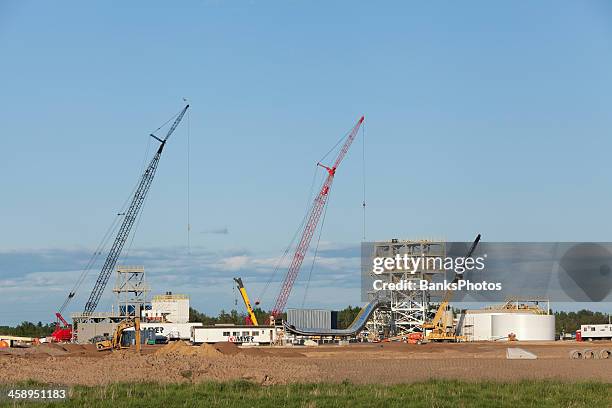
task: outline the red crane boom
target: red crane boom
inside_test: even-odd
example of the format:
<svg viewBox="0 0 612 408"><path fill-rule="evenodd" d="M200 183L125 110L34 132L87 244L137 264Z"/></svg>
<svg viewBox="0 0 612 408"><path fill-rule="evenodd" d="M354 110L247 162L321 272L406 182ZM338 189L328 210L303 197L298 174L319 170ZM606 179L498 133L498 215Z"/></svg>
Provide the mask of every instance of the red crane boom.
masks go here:
<svg viewBox="0 0 612 408"><path fill-rule="evenodd" d="M328 167L320 163L316 163L327 170L328 174L322 186L309 211L309 215L300 239L277 298L272 313L273 317L277 317L283 312L300 269L326 203L336 170L346 155L357 134L360 127L364 120L363 115L351 130L336 159L332 167Z"/></svg>

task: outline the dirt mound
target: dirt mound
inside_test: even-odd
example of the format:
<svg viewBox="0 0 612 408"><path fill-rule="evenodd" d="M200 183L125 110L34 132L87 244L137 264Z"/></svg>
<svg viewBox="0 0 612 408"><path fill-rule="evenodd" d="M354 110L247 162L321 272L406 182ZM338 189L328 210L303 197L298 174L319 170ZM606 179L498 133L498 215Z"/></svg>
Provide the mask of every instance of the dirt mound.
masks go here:
<svg viewBox="0 0 612 408"><path fill-rule="evenodd" d="M165 355L170 354L188 355L193 354L192 347L183 341L178 341L169 343L160 349L155 352L155 354Z"/></svg>
<svg viewBox="0 0 612 408"><path fill-rule="evenodd" d="M213 346L205 343L198 347L189 345L185 342L181 341L177 341L168 344L155 352L156 355L162 355L160 356L169 355L190 356L213 357L217 357L222 356L222 353L220 352Z"/></svg>
<svg viewBox="0 0 612 408"><path fill-rule="evenodd" d="M222 355L223 354L212 345L205 343L204 343L199 347L197 349L197 354L202 356L213 357Z"/></svg>
<svg viewBox="0 0 612 408"><path fill-rule="evenodd" d="M62 344L61 347L65 350L69 352L75 352L84 350L86 347L86 345L78 344Z"/></svg>
<svg viewBox="0 0 612 408"><path fill-rule="evenodd" d="M68 352L70 356L99 356L99 352L94 344L63 344L62 347Z"/></svg>
<svg viewBox="0 0 612 408"><path fill-rule="evenodd" d="M44 343L40 345L33 348L35 353L43 353L47 354L51 356L56 356L65 355L69 352L62 346L58 344L52 343Z"/></svg>
<svg viewBox="0 0 612 408"><path fill-rule="evenodd" d="M214 357L235 356L239 355L255 357L264 357L270 355L265 351L255 347L245 348L239 348L236 344L229 342L220 342L213 344L204 343L198 347L190 345L182 341L170 343L156 351L155 354L163 356L164 355L196 356L207 357Z"/></svg>
<svg viewBox="0 0 612 408"><path fill-rule="evenodd" d="M241 350L235 343L227 342L217 342L219 343L215 343L212 347L220 353L226 355L235 355L241 352Z"/></svg>

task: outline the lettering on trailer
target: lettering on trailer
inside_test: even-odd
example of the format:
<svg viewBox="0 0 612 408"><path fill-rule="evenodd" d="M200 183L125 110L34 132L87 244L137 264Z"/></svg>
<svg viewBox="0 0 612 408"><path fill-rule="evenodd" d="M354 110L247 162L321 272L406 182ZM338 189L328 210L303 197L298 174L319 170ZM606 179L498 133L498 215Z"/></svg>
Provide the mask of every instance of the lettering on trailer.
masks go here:
<svg viewBox="0 0 612 408"><path fill-rule="evenodd" d="M156 334L163 334L164 332L164 328L162 327L150 327L148 328L144 328L144 330L154 330Z"/></svg>
<svg viewBox="0 0 612 408"><path fill-rule="evenodd" d="M229 336L228 339L229 342L238 343L250 343L254 342L254 336Z"/></svg>

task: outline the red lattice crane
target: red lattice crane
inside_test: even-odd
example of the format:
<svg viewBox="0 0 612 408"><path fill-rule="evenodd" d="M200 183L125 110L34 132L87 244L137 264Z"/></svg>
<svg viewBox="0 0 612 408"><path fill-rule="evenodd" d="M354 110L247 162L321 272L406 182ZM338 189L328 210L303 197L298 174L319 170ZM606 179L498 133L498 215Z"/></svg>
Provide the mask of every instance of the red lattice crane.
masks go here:
<svg viewBox="0 0 612 408"><path fill-rule="evenodd" d="M308 213L307 221L287 272L276 300L275 305L272 311L272 316L276 318L283 312L304 259L326 203L336 170L346 155L359 130L364 120L363 115L349 133L332 166L328 167L320 163L316 163L327 170L328 174Z"/></svg>

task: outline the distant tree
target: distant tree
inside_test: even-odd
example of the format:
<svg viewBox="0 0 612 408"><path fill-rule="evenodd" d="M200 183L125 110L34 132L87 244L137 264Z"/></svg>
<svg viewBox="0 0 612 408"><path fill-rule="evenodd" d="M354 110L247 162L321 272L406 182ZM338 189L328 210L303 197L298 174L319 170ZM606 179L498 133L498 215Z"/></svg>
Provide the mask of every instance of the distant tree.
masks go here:
<svg viewBox="0 0 612 408"><path fill-rule="evenodd" d="M228 312L222 309L216 317L209 316L203 313L199 312L195 308L190 308L190 321L195 322L200 322L205 325L224 324L228 324L245 325L247 314L246 312L239 312L234 309ZM268 324L269 318L271 312L263 310L259 308L255 308L254 311L260 325L264 325ZM286 319L286 314L283 313L281 318Z"/></svg>
<svg viewBox="0 0 612 408"><path fill-rule="evenodd" d="M8 326L0 326L0 334L16 336L23 337L45 337L50 335L55 329L55 323L47 324L42 324L42 321L37 324L30 322L25 321L14 327Z"/></svg>
<svg viewBox="0 0 612 408"><path fill-rule="evenodd" d="M343 329L348 328L355 319L361 310L361 308L356 306L349 306L344 309L338 311L338 328Z"/></svg>
<svg viewBox="0 0 612 408"><path fill-rule="evenodd" d="M608 315L598 312L594 312L584 309L577 312L567 312L561 311L555 312L555 318L556 332L557 334L564 333L572 333L580 329L580 325L589 324L601 324L608 323L609 319Z"/></svg>

